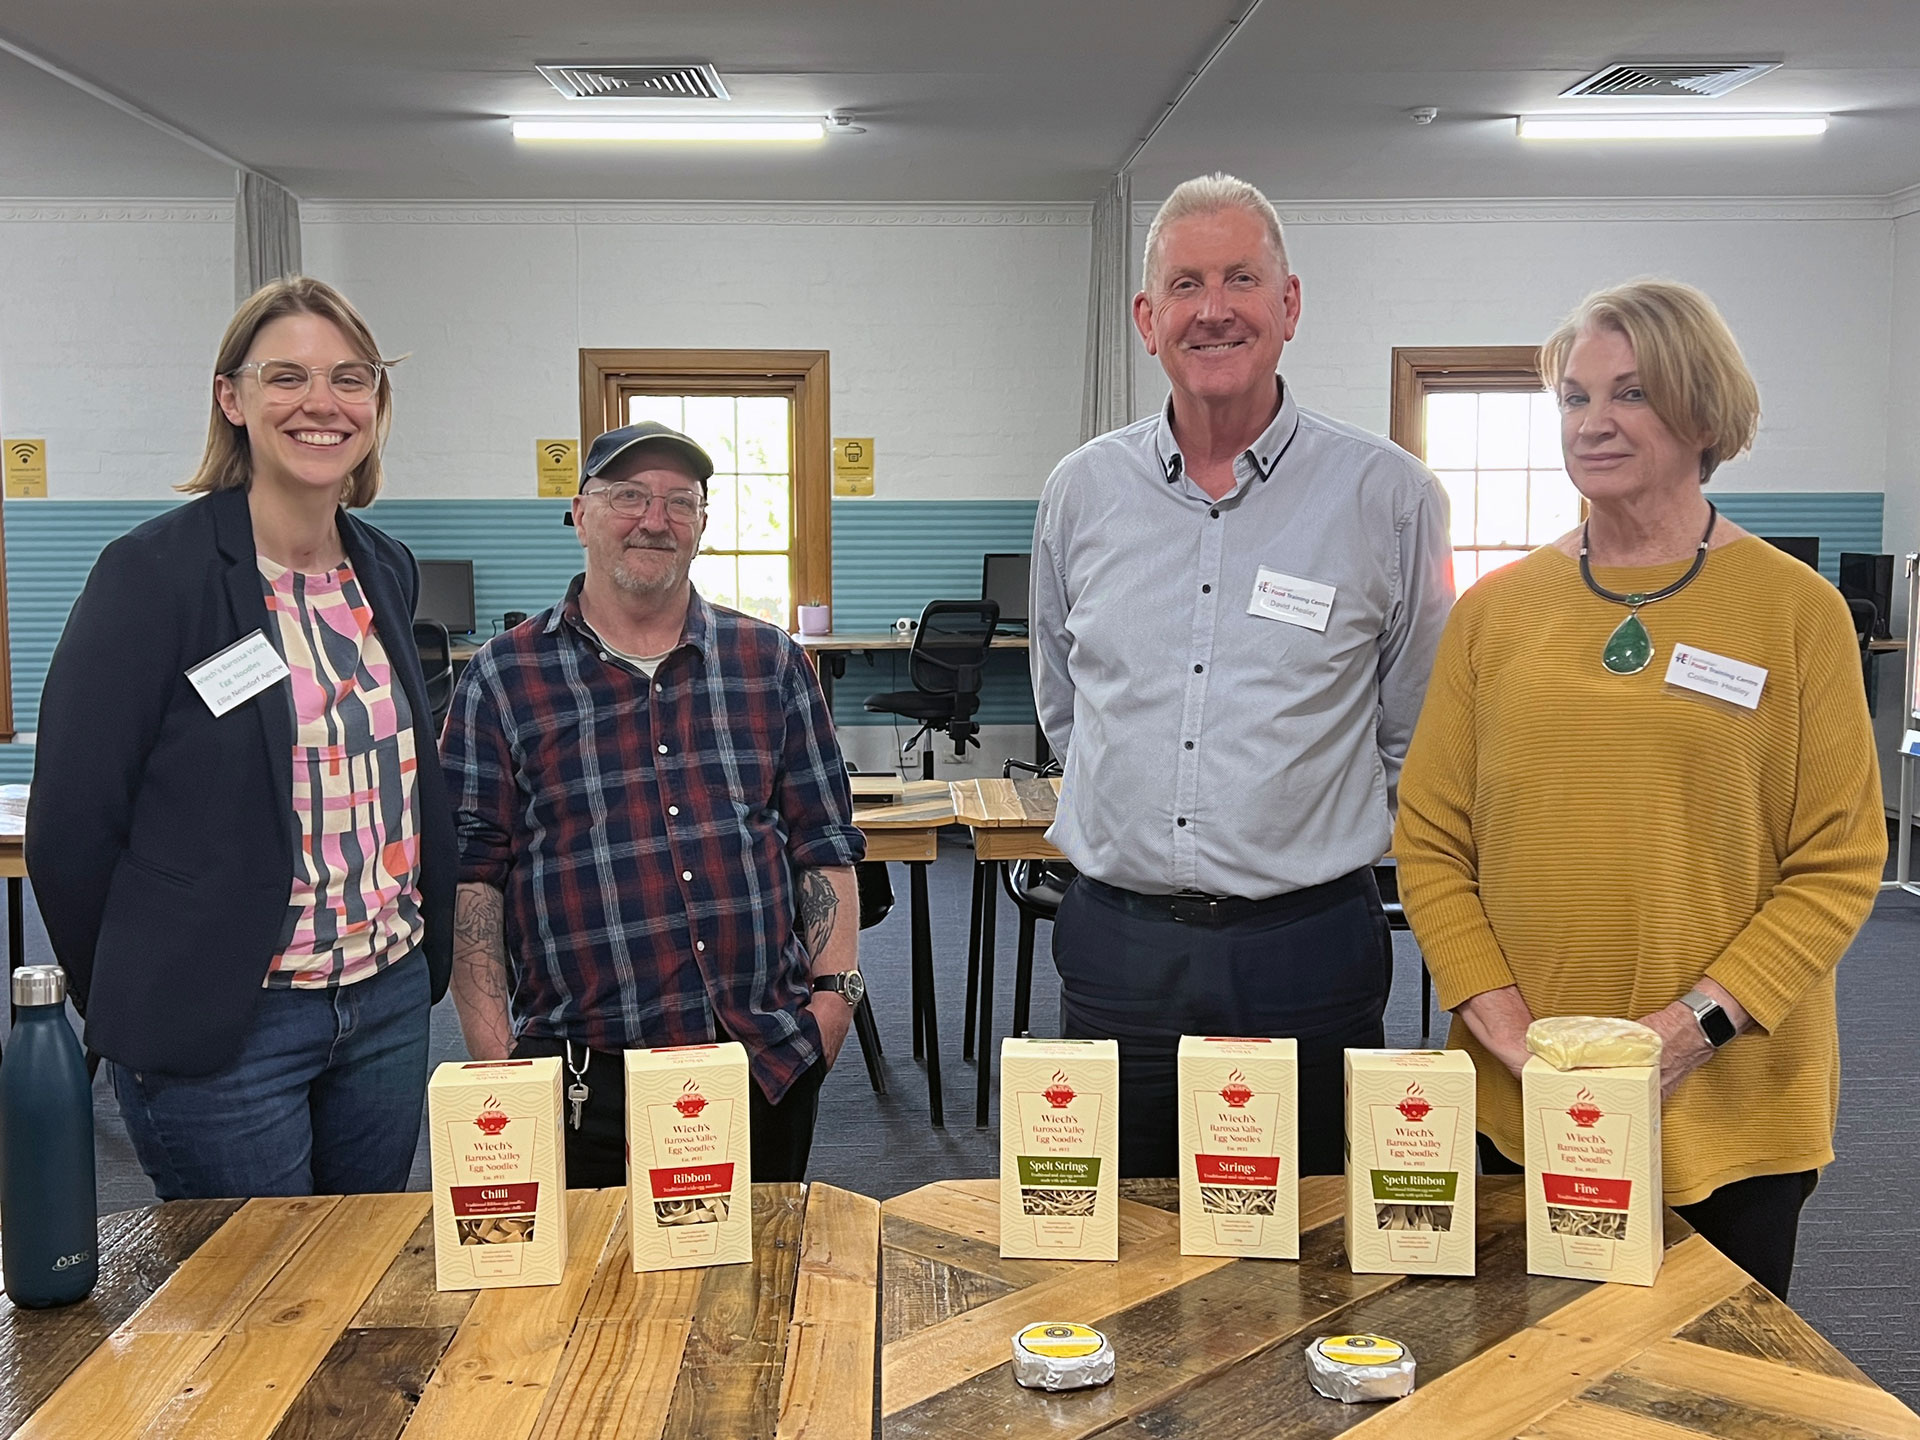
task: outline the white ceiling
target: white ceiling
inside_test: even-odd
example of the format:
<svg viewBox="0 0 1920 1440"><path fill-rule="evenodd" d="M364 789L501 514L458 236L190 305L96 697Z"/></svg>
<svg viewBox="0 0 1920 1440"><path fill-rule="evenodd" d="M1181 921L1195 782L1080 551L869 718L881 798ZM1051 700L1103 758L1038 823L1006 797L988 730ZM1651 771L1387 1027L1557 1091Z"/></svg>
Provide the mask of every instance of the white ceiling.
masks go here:
<svg viewBox="0 0 1920 1440"><path fill-rule="evenodd" d="M944 6L898 0L655 0L644 10L624 0L333 0L289 7L264 0L7 0L5 37L144 107L312 198L872 200L1028 201L1090 199L1246 0L983 0ZM1224 167L1262 183L1278 200L1548 196L1883 195L1920 182L1920 0L1593 0L1579 7L1542 0L1267 0L1136 164L1135 195L1153 199L1189 173ZM512 141L504 117L525 112L604 114L623 107L561 99L531 68L537 61L712 60L734 93L734 110L852 110L869 129L802 152L529 147ZM1723 109L1828 109L1837 117L1820 140L1711 146L1521 147L1509 117L1524 110L1570 108L1557 92L1609 60L1702 57L1783 58L1784 68L1711 105ZM192 197L230 194L232 177L221 165L8 56L0 55L0 196ZM1437 104L1439 122L1416 128L1406 111Z"/></svg>

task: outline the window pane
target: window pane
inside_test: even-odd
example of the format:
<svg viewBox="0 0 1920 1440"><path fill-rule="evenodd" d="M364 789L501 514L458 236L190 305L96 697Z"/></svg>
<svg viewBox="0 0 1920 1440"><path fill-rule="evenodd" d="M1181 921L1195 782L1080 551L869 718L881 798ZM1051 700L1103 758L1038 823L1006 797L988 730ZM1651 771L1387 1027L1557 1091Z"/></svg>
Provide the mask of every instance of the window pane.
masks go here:
<svg viewBox="0 0 1920 1440"><path fill-rule="evenodd" d="M684 433L683 398L676 396L644 395L632 395L628 397L626 423L633 424L651 421L665 424Z"/></svg>
<svg viewBox="0 0 1920 1440"><path fill-rule="evenodd" d="M746 613L782 626L788 625L790 610L790 580L788 558L782 556L741 556L738 562L740 598L737 607Z"/></svg>
<svg viewBox="0 0 1920 1440"><path fill-rule="evenodd" d="M732 550L738 548L736 479L731 475L716 473L709 482L707 519L702 548L709 550Z"/></svg>
<svg viewBox="0 0 1920 1440"><path fill-rule="evenodd" d="M1531 397L1523 393L1484 393L1479 396L1479 412L1477 466L1482 469L1519 469L1527 465Z"/></svg>
<svg viewBox="0 0 1920 1440"><path fill-rule="evenodd" d="M685 399L685 425L683 432L708 451L717 472L735 472L738 468L735 459L735 399L729 396L690 396Z"/></svg>
<svg viewBox="0 0 1920 1440"><path fill-rule="evenodd" d="M783 475L745 475L739 479L739 549L786 550L789 543L789 480Z"/></svg>
<svg viewBox="0 0 1920 1440"><path fill-rule="evenodd" d="M1467 589L1478 579L1478 552L1467 549L1456 549L1453 553L1455 588L1456 597Z"/></svg>
<svg viewBox="0 0 1920 1440"><path fill-rule="evenodd" d="M1560 468L1564 464L1560 436L1560 414L1556 400L1552 392L1542 391L1532 397L1529 426L1529 454L1527 464L1534 469Z"/></svg>
<svg viewBox="0 0 1920 1440"><path fill-rule="evenodd" d="M738 601L737 561L732 555L700 555L694 559L691 569L691 579L695 588L710 602L740 609Z"/></svg>
<svg viewBox="0 0 1920 1440"><path fill-rule="evenodd" d="M1454 545L1468 545L1474 542L1475 505L1475 474L1471 471L1438 471L1437 476L1449 496L1451 519L1451 537Z"/></svg>
<svg viewBox="0 0 1920 1440"><path fill-rule="evenodd" d="M743 396L738 399L739 468L742 472L786 475L789 471L789 444L790 402L785 396Z"/></svg>
<svg viewBox="0 0 1920 1440"><path fill-rule="evenodd" d="M1476 462L1476 445L1478 396L1470 393L1442 393L1428 394L1426 401L1426 461L1432 469L1471 469Z"/></svg>
<svg viewBox="0 0 1920 1440"><path fill-rule="evenodd" d="M1570 531L1579 523L1579 495L1564 472L1557 470L1537 470L1530 473L1530 497L1528 539L1534 545L1547 543Z"/></svg>
<svg viewBox="0 0 1920 1440"><path fill-rule="evenodd" d="M1514 470L1483 471L1478 474L1478 512L1474 535L1478 544L1525 544L1527 539L1527 472Z"/></svg>

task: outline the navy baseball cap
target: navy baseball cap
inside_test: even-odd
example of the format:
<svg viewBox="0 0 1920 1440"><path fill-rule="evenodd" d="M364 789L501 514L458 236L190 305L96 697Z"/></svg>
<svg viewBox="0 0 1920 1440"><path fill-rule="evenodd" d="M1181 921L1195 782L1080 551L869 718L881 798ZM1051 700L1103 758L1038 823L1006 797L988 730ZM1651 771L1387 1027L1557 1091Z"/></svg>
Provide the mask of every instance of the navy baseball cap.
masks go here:
<svg viewBox="0 0 1920 1440"><path fill-rule="evenodd" d="M714 468L712 460L702 447L685 435L661 423L648 421L633 424L603 433L592 442L583 465L579 488L583 491L589 481L598 477L617 460L639 446L652 445L667 449L687 463L700 483L704 495ZM574 524L570 509L562 519L566 525Z"/></svg>

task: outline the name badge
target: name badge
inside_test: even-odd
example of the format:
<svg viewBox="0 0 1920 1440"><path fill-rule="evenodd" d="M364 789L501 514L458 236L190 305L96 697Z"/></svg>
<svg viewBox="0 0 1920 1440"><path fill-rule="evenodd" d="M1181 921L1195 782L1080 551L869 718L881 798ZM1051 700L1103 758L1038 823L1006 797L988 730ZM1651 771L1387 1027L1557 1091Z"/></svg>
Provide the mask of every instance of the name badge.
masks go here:
<svg viewBox="0 0 1920 1440"><path fill-rule="evenodd" d="M1769 672L1764 668L1682 644L1675 647L1665 678L1667 684L1727 701L1752 710L1756 710Z"/></svg>
<svg viewBox="0 0 1920 1440"><path fill-rule="evenodd" d="M1247 613L1325 633L1336 591L1335 587L1279 573L1260 566Z"/></svg>
<svg viewBox="0 0 1920 1440"><path fill-rule="evenodd" d="M218 652L185 673L215 717L219 717L288 676L291 671L261 631L257 630Z"/></svg>

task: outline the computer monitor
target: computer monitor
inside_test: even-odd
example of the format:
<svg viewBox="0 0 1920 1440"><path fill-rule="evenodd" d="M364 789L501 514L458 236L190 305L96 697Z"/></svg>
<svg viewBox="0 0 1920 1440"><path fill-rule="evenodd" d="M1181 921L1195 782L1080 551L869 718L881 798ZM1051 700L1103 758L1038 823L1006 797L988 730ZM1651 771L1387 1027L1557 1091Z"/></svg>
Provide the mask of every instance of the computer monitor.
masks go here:
<svg viewBox="0 0 1920 1440"><path fill-rule="evenodd" d="M1811 568L1818 570L1820 562L1820 540L1818 536L1762 536L1765 541L1800 560Z"/></svg>
<svg viewBox="0 0 1920 1440"><path fill-rule="evenodd" d="M451 636L473 633L476 623L473 562L469 560L423 559L418 561L419 587L414 619L436 621L445 626Z"/></svg>
<svg viewBox="0 0 1920 1440"><path fill-rule="evenodd" d="M1839 557L1838 586L1843 596L1850 600L1859 599L1870 601L1876 609L1871 638L1889 639L1893 573L1893 555L1842 551Z"/></svg>
<svg viewBox="0 0 1920 1440"><path fill-rule="evenodd" d="M1025 553L984 554L981 597L999 602L999 624L1004 627L1025 626L1028 620L1030 572L1030 553Z"/></svg>

